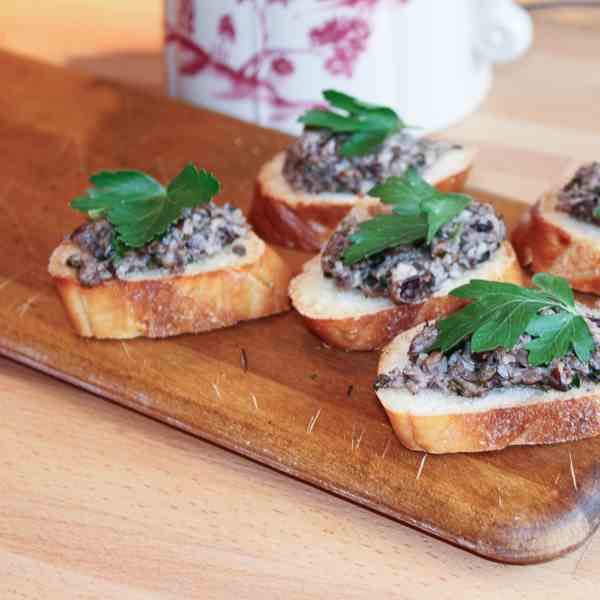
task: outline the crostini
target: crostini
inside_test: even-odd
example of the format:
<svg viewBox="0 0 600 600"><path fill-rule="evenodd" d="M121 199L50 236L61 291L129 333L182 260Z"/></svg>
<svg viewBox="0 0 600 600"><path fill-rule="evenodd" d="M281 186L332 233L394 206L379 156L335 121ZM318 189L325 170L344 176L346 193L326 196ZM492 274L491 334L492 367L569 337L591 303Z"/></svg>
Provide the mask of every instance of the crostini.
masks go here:
<svg viewBox="0 0 600 600"><path fill-rule="evenodd" d="M305 126L304 133L287 148L264 165L258 175L255 186L255 195L249 219L258 233L269 242L311 252L318 252L337 225L358 202L376 204L378 199L367 197L368 190L391 176L402 176L408 167L413 167L430 183L445 192L459 191L463 188L475 156L475 150L445 141L415 137L392 109L368 105L337 91L329 90L323 94L334 109L347 111L347 116L328 110L310 110L301 119Z"/></svg>
<svg viewBox="0 0 600 600"><path fill-rule="evenodd" d="M308 328L330 345L347 350L374 350L382 347L400 332L411 328L421 322L449 314L462 306L465 301L448 295L450 291L474 278L478 278L521 283L523 275L511 245L506 239L506 226L491 205L478 203L463 195L438 193L411 170L402 179L390 180L374 192L383 202L379 204L356 207L342 222L325 246L322 253L305 264L302 273L293 279L290 285L290 296L294 307L303 318ZM404 187L407 194L404 204L397 196ZM422 198L416 205L410 203L416 198ZM395 204L383 204L391 199ZM437 227L431 227L433 219Z"/></svg>
<svg viewBox="0 0 600 600"><path fill-rule="evenodd" d="M383 351L379 364L375 390L400 441L409 449L431 453L477 452L502 449L510 445L549 444L586 438L600 434L600 313L575 304L567 280L539 273L533 280L541 287L537 290L492 282L474 281L452 293L475 302L445 320L420 325L397 336Z"/></svg>
<svg viewBox="0 0 600 600"><path fill-rule="evenodd" d="M279 313L290 309L287 291L292 272L277 253L252 232L240 210L228 204L219 206L211 202L220 185L212 175L189 164L166 189L147 175L135 171L104 172L92 177L93 188L71 204L90 217L54 250L49 260L49 271L76 332L85 337L124 339L139 337L161 338L179 334L201 332L234 325L238 322Z"/></svg>
<svg viewBox="0 0 600 600"><path fill-rule="evenodd" d="M577 168L575 174L571 173L566 184L561 185L545 193L525 215L513 234L512 240L521 264L535 272L545 271L566 278L577 291L600 294L600 164L596 162Z"/></svg>

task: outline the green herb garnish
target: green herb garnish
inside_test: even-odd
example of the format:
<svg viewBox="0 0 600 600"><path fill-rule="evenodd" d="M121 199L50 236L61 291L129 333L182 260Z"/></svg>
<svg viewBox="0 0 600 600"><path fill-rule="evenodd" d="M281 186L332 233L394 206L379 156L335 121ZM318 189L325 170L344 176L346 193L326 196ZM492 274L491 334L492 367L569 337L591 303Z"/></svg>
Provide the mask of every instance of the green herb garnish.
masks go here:
<svg viewBox="0 0 600 600"><path fill-rule="evenodd" d="M409 168L403 177L391 177L382 184L373 188L368 194L378 198L384 203L393 206L391 215L381 215L359 224L358 231L350 236L351 246L345 251L343 259L345 264L349 265L382 251L399 245L410 244L423 240L429 244L441 227L463 211L471 202L471 198L465 195L452 193L441 193L423 179L414 168Z"/></svg>
<svg viewBox="0 0 600 600"><path fill-rule="evenodd" d="M218 180L211 174L204 170L199 171L191 162L165 188L151 176L139 171L103 171L89 178L94 187L88 189L85 195L75 198L69 206L94 218L106 217L116 230L113 245L117 254L122 255L129 249L141 247L165 233L169 226L180 218L183 209L196 207L209 202L219 191L220 187Z"/></svg>
<svg viewBox="0 0 600 600"><path fill-rule="evenodd" d="M306 112L298 121L309 127L329 129L333 133L351 134L349 138L341 147L341 153L343 157L361 156L369 154L384 142L387 137L407 126L391 108L367 104L341 92L333 90L326 90L322 94L331 106L348 114L343 114L326 109L313 109Z"/></svg>
<svg viewBox="0 0 600 600"><path fill-rule="evenodd" d="M534 288L525 288L514 284L479 280L475 280L450 292L452 296L468 299L474 302L438 323L439 337L432 348L447 352L471 335L471 350L476 353L502 348L512 349L522 334L527 333L534 338L525 347L528 352L528 363L533 366L549 364L554 358L562 358L571 348L582 362L588 362L595 347L595 343L585 320L576 307L573 292L566 279L544 273L538 273L533 278ZM550 314L538 314L545 309L552 309Z"/></svg>

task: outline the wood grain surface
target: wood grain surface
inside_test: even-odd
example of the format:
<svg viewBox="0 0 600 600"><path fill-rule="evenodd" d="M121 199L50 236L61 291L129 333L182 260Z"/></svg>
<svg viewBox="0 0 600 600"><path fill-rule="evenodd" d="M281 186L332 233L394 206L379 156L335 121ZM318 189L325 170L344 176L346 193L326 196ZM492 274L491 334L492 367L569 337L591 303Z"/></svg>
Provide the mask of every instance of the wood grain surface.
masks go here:
<svg viewBox="0 0 600 600"><path fill-rule="evenodd" d="M531 9L538 23L548 22L552 22L585 28L600 28L600 1L596 0L519 0L521 4Z"/></svg>
<svg viewBox="0 0 600 600"><path fill-rule="evenodd" d="M167 181L190 159L220 175L226 197L247 211L257 167L287 143L284 136L92 77L74 76L58 69L5 55L0 61L0 72L11 101L0 101L1 152L8 177L2 196L5 217L0 224L0 272L3 300L0 310L0 351L10 357L412 525L488 557L507 562L528 563L551 559L580 545L595 530L600 518L600 440L543 448L520 448L476 456L426 457L400 447L372 390L377 354L350 354L326 348L304 328L298 316L292 313L202 335L177 337L162 341L102 342L75 337L46 272L47 258L53 246L81 220L66 202L85 186L86 175L104 168L138 168ZM509 223L514 221L516 204L497 200ZM306 256L285 252L288 259L298 266ZM46 100L43 106L30 92L34 84ZM240 361L243 350L250 366L246 373ZM18 192L19 202L9 201Z"/></svg>
<svg viewBox="0 0 600 600"><path fill-rule="evenodd" d="M366 510L43 375L0 358L0 597L9 599L208 598L366 598L378 593L390 598L447 599L462 598L545 599L561 595L577 600L595 597L600 569L600 536L594 535L583 547L557 561L525 568L486 561ZM588 101L599 92L595 69L599 50L597 34L544 23L538 16L534 49L522 63L498 68L493 92L480 111L452 132L489 147L473 181L478 185L498 178L514 192L525 181L528 196L544 183L529 175L528 169L549 178L562 163L559 147L566 141L565 152L584 159L594 156L594 142L600 134L596 105ZM111 12L125 9L119 0L58 0L52 3L11 2L0 5L0 46L158 90L161 84L159 0L131 0L118 22L110 22ZM529 166L522 169L520 160L502 162L502 147L507 147ZM105 21L101 28L83 27L93 20ZM107 35L113 26L121 29L117 35ZM0 200L0 220L6 216Z"/></svg>

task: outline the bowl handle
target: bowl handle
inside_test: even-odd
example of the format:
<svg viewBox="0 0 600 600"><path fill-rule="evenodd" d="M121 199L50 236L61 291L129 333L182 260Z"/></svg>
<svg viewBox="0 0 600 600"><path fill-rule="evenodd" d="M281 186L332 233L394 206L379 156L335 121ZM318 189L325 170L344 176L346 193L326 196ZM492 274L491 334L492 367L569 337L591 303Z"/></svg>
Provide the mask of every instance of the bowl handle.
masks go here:
<svg viewBox="0 0 600 600"><path fill-rule="evenodd" d="M533 23L531 17L527 11L512 0L475 0L476 21L477 25L476 44L476 52L491 62L503 63L513 61L521 57L531 46L533 39Z"/></svg>

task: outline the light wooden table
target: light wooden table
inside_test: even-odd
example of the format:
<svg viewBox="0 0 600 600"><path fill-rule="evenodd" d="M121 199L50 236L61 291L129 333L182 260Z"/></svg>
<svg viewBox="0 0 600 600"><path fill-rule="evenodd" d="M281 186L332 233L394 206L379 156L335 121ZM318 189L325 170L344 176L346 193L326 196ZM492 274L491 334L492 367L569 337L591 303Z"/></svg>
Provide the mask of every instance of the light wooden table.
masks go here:
<svg viewBox="0 0 600 600"><path fill-rule="evenodd" d="M492 598L536 600L563 596L573 600L596 597L600 570L600 534L593 537L583 548L560 560L541 566L517 567L494 564L225 451L6 360L0 361L0 599L92 599L285 598L382 598L421 599ZM562 151L583 158L600 155L599 46L594 31L540 23L535 50L521 63L500 69L493 95L477 114L451 133L481 143L488 139L538 151L540 160ZM157 88L161 80L159 13L156 1L55 0L51 3L18 2L0 7L0 45ZM512 172L523 164L504 164L501 156L496 163L510 189ZM554 86L540 85L549 68L556 76ZM98 27L81 29L92 18Z"/></svg>

